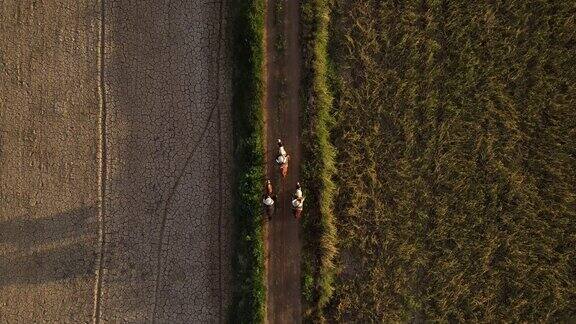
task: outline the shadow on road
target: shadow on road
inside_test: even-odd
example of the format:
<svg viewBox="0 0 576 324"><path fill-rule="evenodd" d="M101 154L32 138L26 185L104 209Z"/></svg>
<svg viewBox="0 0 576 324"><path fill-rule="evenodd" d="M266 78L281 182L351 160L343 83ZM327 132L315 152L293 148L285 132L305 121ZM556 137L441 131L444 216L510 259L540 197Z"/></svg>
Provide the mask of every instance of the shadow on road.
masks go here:
<svg viewBox="0 0 576 324"><path fill-rule="evenodd" d="M20 219L0 222L0 286L18 283L26 283L31 284L94 276L98 229L97 218L97 208L92 206L77 209L43 218L35 219Z"/></svg>

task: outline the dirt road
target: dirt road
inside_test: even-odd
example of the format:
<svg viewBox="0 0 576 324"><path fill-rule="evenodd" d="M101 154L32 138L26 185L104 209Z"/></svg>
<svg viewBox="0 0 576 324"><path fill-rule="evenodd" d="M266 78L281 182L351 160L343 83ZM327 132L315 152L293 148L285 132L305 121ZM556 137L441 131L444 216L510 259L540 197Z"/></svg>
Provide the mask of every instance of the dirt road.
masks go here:
<svg viewBox="0 0 576 324"><path fill-rule="evenodd" d="M294 219L290 206L296 183L299 179L301 150L300 145L299 101L300 71L299 22L300 4L298 0L267 0L266 23L266 80L265 108L267 175L273 182L278 195L275 214L267 227L267 323L301 323L300 262L301 245L299 235L299 222ZM276 143L277 138L281 139L291 157L287 179L281 179L275 160L278 151ZM283 1L283 19L275 19L278 15L277 1ZM279 37L285 40L285 49L279 53L277 43Z"/></svg>
<svg viewBox="0 0 576 324"><path fill-rule="evenodd" d="M99 322L221 322L225 318L230 290L230 187L232 151L231 145L230 76L224 1L62 1L3 1L0 7L0 322L20 323L45 322L74 323Z"/></svg>

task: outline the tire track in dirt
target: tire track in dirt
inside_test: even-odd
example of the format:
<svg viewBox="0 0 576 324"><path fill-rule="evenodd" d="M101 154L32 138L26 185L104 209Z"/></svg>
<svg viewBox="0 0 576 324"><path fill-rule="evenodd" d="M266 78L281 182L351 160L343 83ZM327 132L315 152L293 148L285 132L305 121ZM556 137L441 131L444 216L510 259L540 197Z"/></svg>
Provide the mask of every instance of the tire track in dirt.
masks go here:
<svg viewBox="0 0 576 324"><path fill-rule="evenodd" d="M157 305L158 305L158 297L160 284L162 263L161 264L162 251L166 226L168 211L174 195L187 168L195 153L206 134L213 116L215 109L215 105L211 110L200 136L193 146L192 150L188 155L186 160L177 177L175 183L171 189L166 201L162 216L156 256L157 263L156 268L156 276L154 294L154 299L152 317L153 322L155 322Z"/></svg>
<svg viewBox="0 0 576 324"><path fill-rule="evenodd" d="M220 93L218 90L215 100L215 104L211 109L206 122L198 139L194 144L183 165L167 198L164 210L162 216L156 256L157 263L156 270L156 275L152 316L152 322L156 322L156 315L157 311L159 290L161 281L162 265L162 251L164 240L168 211L177 188L194 155L207 132L215 111L217 111L217 123L219 155L219 208L218 227L219 273L222 267L221 244L222 192L222 174L221 145L220 102ZM220 85L220 62L222 39L223 0L219 2L218 27L218 42L216 54L217 55L216 64L216 80L215 89L219 89ZM222 320L222 298L220 298L219 316ZM221 278L221 274L219 276L219 291L222 292Z"/></svg>

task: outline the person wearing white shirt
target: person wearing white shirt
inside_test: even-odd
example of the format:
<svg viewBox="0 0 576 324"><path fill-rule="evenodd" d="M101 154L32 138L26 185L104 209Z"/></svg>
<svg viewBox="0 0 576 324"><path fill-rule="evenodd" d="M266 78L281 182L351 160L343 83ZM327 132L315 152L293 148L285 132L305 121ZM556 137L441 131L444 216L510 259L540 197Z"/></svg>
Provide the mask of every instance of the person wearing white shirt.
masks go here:
<svg viewBox="0 0 576 324"><path fill-rule="evenodd" d="M300 197L292 200L292 205L294 209L299 210L303 210L303 204L305 199L304 197Z"/></svg>
<svg viewBox="0 0 576 324"><path fill-rule="evenodd" d="M292 200L292 205L294 218L295 217L298 221L301 217L303 209L303 204L305 199L304 197L300 197Z"/></svg>
<svg viewBox="0 0 576 324"><path fill-rule="evenodd" d="M280 165L282 165L288 162L288 155L279 155L276 160L276 162Z"/></svg>
<svg viewBox="0 0 576 324"><path fill-rule="evenodd" d="M288 155L286 152L281 140L279 138L278 140L278 145L279 149L278 152L278 156L276 160L277 163L281 165L288 162Z"/></svg>
<svg viewBox="0 0 576 324"><path fill-rule="evenodd" d="M268 207L273 206L274 202L274 201L271 196L266 196L263 200L263 204Z"/></svg>
<svg viewBox="0 0 576 324"><path fill-rule="evenodd" d="M299 198L303 197L300 183L298 182L297 181L295 196L295 198Z"/></svg>
<svg viewBox="0 0 576 324"><path fill-rule="evenodd" d="M266 213L268 217L268 220L271 220L273 215L274 211L275 196L265 195L263 199L263 203L265 210Z"/></svg>

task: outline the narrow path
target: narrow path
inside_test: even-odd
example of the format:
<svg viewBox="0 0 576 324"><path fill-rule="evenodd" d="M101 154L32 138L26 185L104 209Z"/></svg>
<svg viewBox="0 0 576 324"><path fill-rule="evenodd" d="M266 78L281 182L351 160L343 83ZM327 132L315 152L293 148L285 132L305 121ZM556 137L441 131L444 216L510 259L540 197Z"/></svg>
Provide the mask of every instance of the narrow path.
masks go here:
<svg viewBox="0 0 576 324"><path fill-rule="evenodd" d="M274 189L278 196L275 206L275 213L266 230L267 266L267 323L301 323L300 260L301 244L299 234L299 224L294 218L290 207L292 195L299 180L301 152L300 143L300 125L299 121L300 109L299 101L300 71L299 18L300 0L266 0L266 35L265 39L266 57L266 84L265 102L267 177L273 181ZM276 139L281 138L291 159L287 178L281 179L278 169L274 161L277 153ZM278 52L278 36L286 40L283 52ZM283 19L275 20L279 11L277 5L280 1L282 6Z"/></svg>

